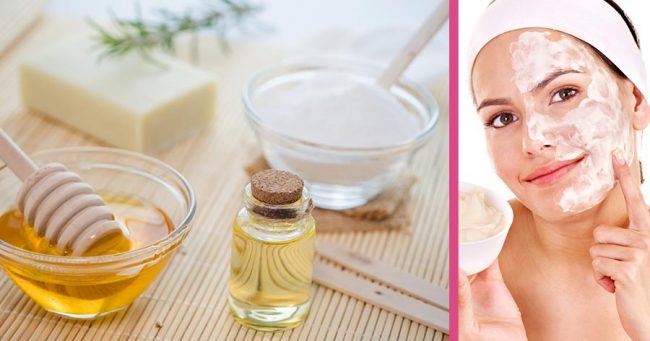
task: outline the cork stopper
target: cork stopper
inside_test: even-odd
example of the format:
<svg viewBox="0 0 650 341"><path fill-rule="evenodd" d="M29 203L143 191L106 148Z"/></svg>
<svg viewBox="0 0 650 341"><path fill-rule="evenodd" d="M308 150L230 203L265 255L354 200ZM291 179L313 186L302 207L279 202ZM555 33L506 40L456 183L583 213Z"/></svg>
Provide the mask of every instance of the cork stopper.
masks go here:
<svg viewBox="0 0 650 341"><path fill-rule="evenodd" d="M302 179L295 174L285 171L269 169L254 174L251 178L251 188L252 194L256 199L268 204L275 205L283 205L292 203L297 201L301 198L304 184Z"/></svg>

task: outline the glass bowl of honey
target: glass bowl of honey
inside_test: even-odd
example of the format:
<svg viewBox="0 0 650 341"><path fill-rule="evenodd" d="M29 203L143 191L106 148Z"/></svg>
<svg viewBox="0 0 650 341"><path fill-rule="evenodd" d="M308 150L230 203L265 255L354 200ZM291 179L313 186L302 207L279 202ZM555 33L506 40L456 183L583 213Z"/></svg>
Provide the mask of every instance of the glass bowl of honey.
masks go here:
<svg viewBox="0 0 650 341"><path fill-rule="evenodd" d="M49 150L31 156L37 164L56 162L63 164L71 171L80 175L83 181L91 185L112 210L116 219L128 229L130 237L130 251L82 257L74 257L61 252L35 233L34 229L25 222L15 203L21 182L5 165L0 165L0 265L6 274L23 292L44 309L59 316L76 319L93 319L124 309L134 301L151 283L163 269L189 232L196 207L195 196L189 184L180 173L161 161L141 154L117 149L96 147L75 147Z"/></svg>

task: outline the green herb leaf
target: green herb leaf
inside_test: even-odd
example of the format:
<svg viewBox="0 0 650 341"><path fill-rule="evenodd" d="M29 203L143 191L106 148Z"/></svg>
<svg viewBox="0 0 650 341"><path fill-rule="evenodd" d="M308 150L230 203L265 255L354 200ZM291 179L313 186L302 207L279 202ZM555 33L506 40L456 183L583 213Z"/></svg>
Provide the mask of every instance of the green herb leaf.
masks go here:
<svg viewBox="0 0 650 341"><path fill-rule="evenodd" d="M262 9L245 1L233 0L214 0L215 4L210 4L201 10L199 15L188 12L181 14L166 10L157 11L158 20L152 21L145 21L142 16L140 8L136 6L136 18L132 20L119 19L115 14L111 13L112 22L114 27L110 29L103 27L91 19L88 19L88 23L96 32L95 40L100 51L98 60L123 56L132 52L137 52L150 61L155 61L151 53L156 49L168 52L174 52L176 38L183 33L197 33L202 30L209 29L214 29L221 41L226 41L225 32L234 26L240 26L247 19ZM196 46L191 49L196 54ZM193 59L197 58L194 54Z"/></svg>

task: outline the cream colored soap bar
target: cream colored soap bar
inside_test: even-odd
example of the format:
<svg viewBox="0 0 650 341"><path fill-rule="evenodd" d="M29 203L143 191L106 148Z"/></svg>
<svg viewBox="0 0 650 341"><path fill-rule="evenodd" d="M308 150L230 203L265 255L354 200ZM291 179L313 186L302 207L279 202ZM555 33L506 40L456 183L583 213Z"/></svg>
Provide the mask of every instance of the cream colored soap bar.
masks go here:
<svg viewBox="0 0 650 341"><path fill-rule="evenodd" d="M32 110L43 113L117 147L152 153L168 146L206 126L216 114L216 82L210 74L166 55L155 55L159 64L152 64L136 53L116 58L108 58L98 62L92 47L94 43L87 39L73 39L34 55L23 64L21 70L21 91L24 104Z"/></svg>

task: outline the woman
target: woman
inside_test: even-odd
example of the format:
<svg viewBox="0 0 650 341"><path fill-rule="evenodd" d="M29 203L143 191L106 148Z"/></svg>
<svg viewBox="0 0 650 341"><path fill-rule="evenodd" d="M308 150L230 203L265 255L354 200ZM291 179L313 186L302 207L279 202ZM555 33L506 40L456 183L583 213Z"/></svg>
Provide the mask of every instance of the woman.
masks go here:
<svg viewBox="0 0 650 341"><path fill-rule="evenodd" d="M470 48L471 86L479 117L484 122L488 150L498 175L517 197L512 202L514 220L499 259L486 270L469 279L461 273L459 283L460 336L468 340L522 340L526 339L569 340L650 340L650 214L640 192L641 173L636 148L639 132L648 125L650 117L644 68L633 27L619 8L609 0L544 0L495 0L478 23Z"/></svg>

